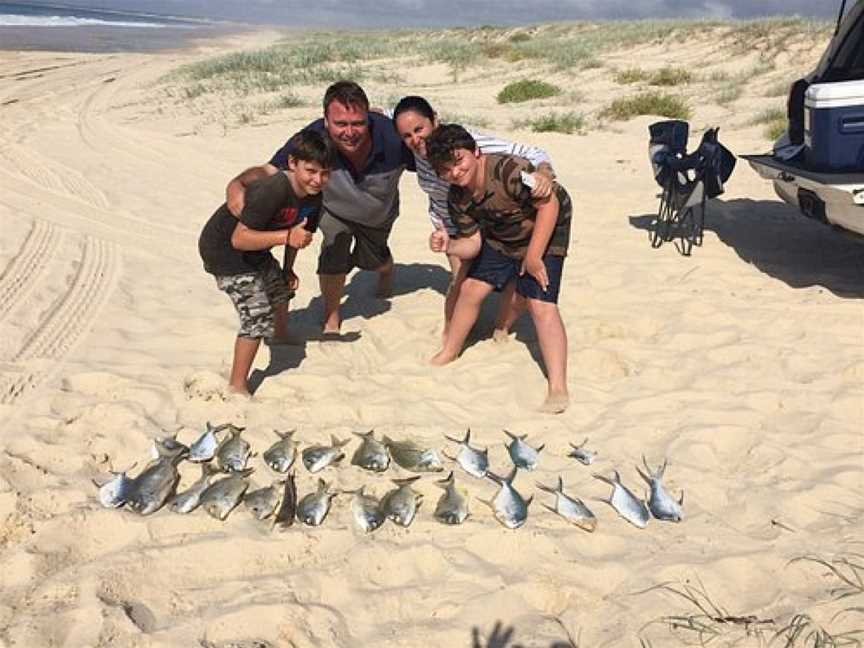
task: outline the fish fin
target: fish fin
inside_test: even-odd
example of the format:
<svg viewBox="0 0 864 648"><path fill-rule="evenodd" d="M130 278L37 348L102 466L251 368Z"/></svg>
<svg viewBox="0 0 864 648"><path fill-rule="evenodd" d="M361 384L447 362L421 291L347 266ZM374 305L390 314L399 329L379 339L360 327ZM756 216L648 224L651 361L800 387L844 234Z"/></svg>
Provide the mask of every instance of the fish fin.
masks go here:
<svg viewBox="0 0 864 648"><path fill-rule="evenodd" d="M545 448L546 444L544 443L545 444L541 444L538 448L537 446L536 450L538 453L542 451Z"/></svg>
<svg viewBox="0 0 864 648"><path fill-rule="evenodd" d="M435 484L441 488L445 489L449 487L450 485L454 483L454 471L451 470L448 476L441 480L436 480Z"/></svg>
<svg viewBox="0 0 864 648"><path fill-rule="evenodd" d="M331 434L331 446L335 448L338 447L342 447L346 445L350 442L350 439L343 440L339 440L335 435Z"/></svg>
<svg viewBox="0 0 864 648"><path fill-rule="evenodd" d="M201 466L202 477L209 477L219 473L218 467L208 462L203 462Z"/></svg>
<svg viewBox="0 0 864 648"><path fill-rule="evenodd" d="M486 477L492 481L500 485L504 483L505 479L492 472L487 470Z"/></svg>
<svg viewBox="0 0 864 648"><path fill-rule="evenodd" d="M619 472L617 470L613 470L613 476L614 484L621 484L621 480Z"/></svg>
<svg viewBox="0 0 864 648"><path fill-rule="evenodd" d="M463 442L466 445L470 443L471 429L467 427Z"/></svg>
<svg viewBox="0 0 864 648"><path fill-rule="evenodd" d="M526 509L528 508L533 501L534 500L534 496L532 495L526 500L525 501Z"/></svg>
<svg viewBox="0 0 864 648"><path fill-rule="evenodd" d="M580 448L584 447L587 443L589 439L587 436L583 441L578 447Z"/></svg>
<svg viewBox="0 0 864 648"><path fill-rule="evenodd" d="M511 484L512 482L515 478L518 471L518 467L514 465L513 469L510 472L506 478L504 478L507 484Z"/></svg>
<svg viewBox="0 0 864 648"><path fill-rule="evenodd" d="M554 508L544 503L541 503L541 506L549 511L553 513L558 514L558 511Z"/></svg>
<svg viewBox="0 0 864 648"><path fill-rule="evenodd" d="M493 502L479 498L477 498L477 501L487 506L488 506L494 513L495 509Z"/></svg>
<svg viewBox="0 0 864 648"><path fill-rule="evenodd" d="M450 461L457 461L456 457L450 455L443 450L442 449L441 453L444 457Z"/></svg>
<svg viewBox="0 0 864 648"><path fill-rule="evenodd" d="M545 485L538 482L535 482L536 487L542 491L550 493L555 493L557 492L555 488L550 486Z"/></svg>
<svg viewBox="0 0 864 648"><path fill-rule="evenodd" d="M359 432L352 432L352 434L363 439L368 438L373 435L374 431L374 429L372 429L367 432L363 433Z"/></svg>
<svg viewBox="0 0 864 648"><path fill-rule="evenodd" d="M282 439L287 439L293 437L293 436L296 432L296 428L292 428L292 429L285 432L279 432L278 430L274 430L275 433Z"/></svg>
<svg viewBox="0 0 864 648"><path fill-rule="evenodd" d="M392 479L391 481L398 486L402 486L411 484L420 479L422 475L416 475L411 477L396 479Z"/></svg>
<svg viewBox="0 0 864 648"><path fill-rule="evenodd" d="M597 473L593 473L592 476L597 479L614 486L617 482L613 479ZM605 501L604 499L600 501Z"/></svg>
<svg viewBox="0 0 864 648"><path fill-rule="evenodd" d="M652 481L652 478L647 474L642 471L638 465L635 468L637 472L644 481L650 485ZM649 472L650 474L650 470L649 468Z"/></svg>
<svg viewBox="0 0 864 648"><path fill-rule="evenodd" d="M559 493L563 493L563 477L559 474L558 481L558 491Z"/></svg>
<svg viewBox="0 0 864 648"><path fill-rule="evenodd" d="M657 475L658 479L662 479L665 473L666 469L668 465L668 458L664 458L664 461L661 467L658 468L658 473Z"/></svg>
<svg viewBox="0 0 864 648"><path fill-rule="evenodd" d="M522 440L528 435L525 435L519 436L512 433L505 429L504 428L503 432L514 441L518 440Z"/></svg>
<svg viewBox="0 0 864 648"><path fill-rule="evenodd" d="M214 431L214 427L211 423L210 421L206 421L205 426L205 432L212 432Z"/></svg>
<svg viewBox="0 0 864 648"><path fill-rule="evenodd" d="M679 506L683 506L684 498L684 490L682 489L678 502Z"/></svg>

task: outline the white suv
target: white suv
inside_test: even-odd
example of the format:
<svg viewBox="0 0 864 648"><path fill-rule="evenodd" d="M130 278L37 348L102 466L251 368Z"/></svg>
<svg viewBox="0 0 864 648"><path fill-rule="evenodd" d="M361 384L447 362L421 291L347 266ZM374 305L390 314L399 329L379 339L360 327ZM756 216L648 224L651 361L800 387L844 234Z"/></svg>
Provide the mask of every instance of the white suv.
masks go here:
<svg viewBox="0 0 864 648"><path fill-rule="evenodd" d="M773 181L776 192L784 201L799 208L804 215L864 236L864 0L857 0L844 17L842 5L835 33L815 70L792 85L787 106L789 129L775 144L773 155L742 155L762 177Z"/></svg>

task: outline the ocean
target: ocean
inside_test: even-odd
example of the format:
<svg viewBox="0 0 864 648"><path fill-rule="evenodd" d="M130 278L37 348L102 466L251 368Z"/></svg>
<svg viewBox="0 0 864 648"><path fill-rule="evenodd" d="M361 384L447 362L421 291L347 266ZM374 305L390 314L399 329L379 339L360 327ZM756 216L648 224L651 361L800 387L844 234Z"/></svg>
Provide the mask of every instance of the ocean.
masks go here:
<svg viewBox="0 0 864 648"><path fill-rule="evenodd" d="M172 16L59 6L38 5L21 2L16 3L0 2L0 50L38 50L90 52L145 51L182 48L197 40L242 30L240 25L230 23Z"/></svg>

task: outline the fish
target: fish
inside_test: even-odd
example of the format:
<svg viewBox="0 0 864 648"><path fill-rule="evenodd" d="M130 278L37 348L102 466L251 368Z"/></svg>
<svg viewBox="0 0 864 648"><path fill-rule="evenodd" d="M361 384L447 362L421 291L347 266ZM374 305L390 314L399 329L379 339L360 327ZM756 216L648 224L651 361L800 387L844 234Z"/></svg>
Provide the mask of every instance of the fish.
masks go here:
<svg viewBox="0 0 864 648"><path fill-rule="evenodd" d="M235 472L210 484L201 497L200 505L211 516L219 520L225 520L230 513L240 502L249 486L247 477L253 472L252 468L241 471Z"/></svg>
<svg viewBox="0 0 864 648"><path fill-rule="evenodd" d="M532 447L525 442L527 435L517 436L504 429L505 434L512 439L510 444L506 445L512 461L515 467L530 471L535 469L537 465L539 457L539 453L544 449L545 444L535 448Z"/></svg>
<svg viewBox="0 0 864 648"><path fill-rule="evenodd" d="M315 445L308 447L302 451L302 462L309 472L316 473L332 464L338 464L345 456L342 448L349 443L349 440L340 441L337 437L331 435L331 446Z"/></svg>
<svg viewBox="0 0 864 648"><path fill-rule="evenodd" d="M511 529L520 528L527 520L528 508L533 500L533 496L526 500L513 488L512 484L518 469L514 467L510 474L505 479L491 472L487 473L488 478L501 486L493 500L488 502L483 500L492 510L496 519L504 526Z"/></svg>
<svg viewBox="0 0 864 648"><path fill-rule="evenodd" d="M153 461L137 476L129 484L126 498L126 502L133 511L142 515L148 515L160 509L173 494L180 479L180 475L177 469L177 464L183 460L188 449L182 443L171 446L157 443L156 449L159 454L159 458Z"/></svg>
<svg viewBox="0 0 864 648"><path fill-rule="evenodd" d="M268 487L264 487L253 491L247 491L244 495L243 502L246 507L257 519L262 520L268 518L275 512L277 507L280 503L283 492L283 486L286 480L278 480Z"/></svg>
<svg viewBox="0 0 864 648"><path fill-rule="evenodd" d="M184 514L192 512L199 506L202 495L210 484L212 478L218 471L211 464L201 464L202 474L200 478L195 482L185 491L176 495L173 500L170 506L171 510L177 513Z"/></svg>
<svg viewBox="0 0 864 648"><path fill-rule="evenodd" d="M248 460L251 455L251 448L248 442L240 436L244 428L237 427L232 424L228 424L225 429L230 432L230 436L225 439L219 446L216 452L216 457L220 470L227 473L240 472L246 470Z"/></svg>
<svg viewBox="0 0 864 648"><path fill-rule="evenodd" d="M189 447L182 443L176 440L176 431L174 435L154 438L151 450L151 458L157 460L166 454L181 454L185 457L189 452Z"/></svg>
<svg viewBox="0 0 864 648"><path fill-rule="evenodd" d="M386 493L382 501L381 507L385 516L401 526L408 527L414 519L422 500L422 494L412 490L411 485L421 477L417 475L409 478L392 480L398 487Z"/></svg>
<svg viewBox="0 0 864 648"><path fill-rule="evenodd" d="M374 438L374 429L366 433L353 433L363 440L352 457L351 463L364 469L376 472L381 472L386 471L390 463L390 458L386 445Z"/></svg>
<svg viewBox="0 0 864 648"><path fill-rule="evenodd" d="M355 522L360 529L367 533L373 532L381 526L386 518L383 512L380 501L373 496L367 495L364 491L365 487L361 487L360 489L354 492L354 497L352 501L352 509Z"/></svg>
<svg viewBox="0 0 864 648"><path fill-rule="evenodd" d="M600 500L609 504L626 520L638 528L645 528L650 518L649 511L643 502L621 483L618 471L613 471L613 477L609 478L598 474L592 476L613 486L613 490L608 500Z"/></svg>
<svg viewBox="0 0 864 648"><path fill-rule="evenodd" d="M443 472L444 467L436 450L424 448L412 441L396 441L385 435L383 441L390 452L394 461L401 467L412 472Z"/></svg>
<svg viewBox="0 0 864 648"><path fill-rule="evenodd" d="M294 430L283 433L273 430L280 437L262 456L266 464L273 470L278 473L284 474L288 472L296 459L298 443L293 438Z"/></svg>
<svg viewBox="0 0 864 648"><path fill-rule="evenodd" d="M580 462L585 465L590 465L596 457L597 453L593 451L588 450L584 447L588 441L587 436L582 443L578 445L570 443L572 450L567 456L577 459Z"/></svg>
<svg viewBox="0 0 864 648"><path fill-rule="evenodd" d="M462 523L469 516L468 497L466 491L456 488L454 474L452 470L446 479L434 482L435 484L444 490L444 491L437 503L434 513L434 517L440 522L450 525L457 525Z"/></svg>
<svg viewBox="0 0 864 648"><path fill-rule="evenodd" d="M317 490L304 496L297 505L297 519L309 526L319 526L324 520L329 512L332 500L338 493L329 490L329 486L324 480L319 478Z"/></svg>
<svg viewBox="0 0 864 648"><path fill-rule="evenodd" d="M464 438L461 440L444 435L446 439L459 445L460 449L455 459L465 472L475 477L480 478L486 477L489 468L488 453L488 449L481 449L470 446L470 438L471 430L467 429Z"/></svg>
<svg viewBox="0 0 864 648"><path fill-rule="evenodd" d="M118 508L123 506L128 498L132 481L126 474L134 468L135 463L126 470L117 472L111 471L112 478L102 484L93 481L94 485L98 488L98 497L101 505L106 508Z"/></svg>
<svg viewBox="0 0 864 648"><path fill-rule="evenodd" d="M213 426L209 421L206 424L206 430L189 448L189 454L187 458L190 462L198 463L212 460L219 445L217 433L224 429L231 424L217 426Z"/></svg>
<svg viewBox="0 0 864 648"><path fill-rule="evenodd" d="M597 523L597 518L581 499L569 496L564 493L563 486L563 480L559 475L557 487L546 486L539 483L535 485L541 490L556 495L556 500L554 508L544 504L543 506L554 513L558 514L566 520L574 524L578 527L588 532L592 532L596 529Z"/></svg>
<svg viewBox="0 0 864 648"><path fill-rule="evenodd" d="M643 454L643 461L647 474L642 472L638 466L636 468L637 472L649 484L648 508L655 519L666 521L680 522L684 519L682 509L684 496L683 489L677 502L666 490L662 482L668 463L668 459L655 471L651 471Z"/></svg>
<svg viewBox="0 0 864 648"><path fill-rule="evenodd" d="M297 495L294 471L283 480L284 486L281 500L274 519L274 525L284 529L293 525L294 519L297 512Z"/></svg>

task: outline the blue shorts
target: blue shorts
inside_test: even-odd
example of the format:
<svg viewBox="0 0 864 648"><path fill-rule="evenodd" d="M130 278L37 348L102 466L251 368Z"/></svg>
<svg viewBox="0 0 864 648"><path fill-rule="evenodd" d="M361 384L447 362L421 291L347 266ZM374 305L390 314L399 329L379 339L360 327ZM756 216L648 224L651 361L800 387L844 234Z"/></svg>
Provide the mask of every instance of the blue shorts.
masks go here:
<svg viewBox="0 0 864 648"><path fill-rule="evenodd" d="M564 257L549 255L543 257L549 282L548 289L544 291L534 277L527 273L519 275L522 261L507 256L491 247L484 240L480 253L473 261L467 276L492 285L496 291L501 291L511 280L516 279L516 292L524 297L557 304L563 268Z"/></svg>

